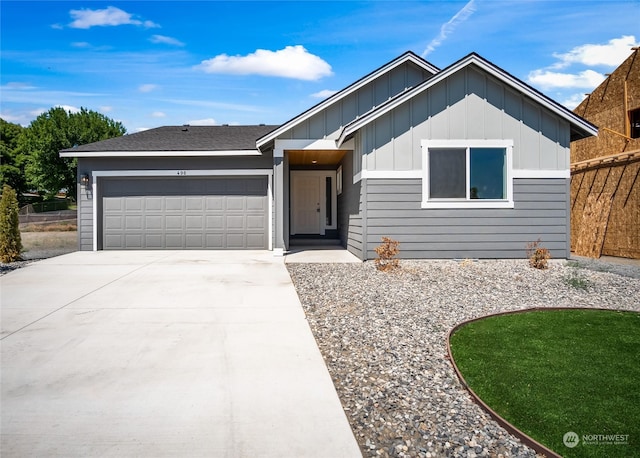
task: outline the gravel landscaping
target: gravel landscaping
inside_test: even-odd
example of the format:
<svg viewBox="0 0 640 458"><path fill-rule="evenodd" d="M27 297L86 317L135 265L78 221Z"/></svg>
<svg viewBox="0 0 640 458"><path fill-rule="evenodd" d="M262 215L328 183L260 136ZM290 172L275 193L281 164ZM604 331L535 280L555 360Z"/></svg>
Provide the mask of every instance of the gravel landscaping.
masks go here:
<svg viewBox="0 0 640 458"><path fill-rule="evenodd" d="M640 311L640 266L591 262L550 261L550 269L542 271L531 268L526 260L466 261L402 261L399 269L389 273L378 272L372 262L360 264L287 264L311 327L327 365L355 435L365 456L400 456L420 457L453 456L471 457L480 456L536 456L535 452L505 431L477 406L459 382L446 353L446 338L449 330L462 321L498 312L535 307L595 307Z"/></svg>

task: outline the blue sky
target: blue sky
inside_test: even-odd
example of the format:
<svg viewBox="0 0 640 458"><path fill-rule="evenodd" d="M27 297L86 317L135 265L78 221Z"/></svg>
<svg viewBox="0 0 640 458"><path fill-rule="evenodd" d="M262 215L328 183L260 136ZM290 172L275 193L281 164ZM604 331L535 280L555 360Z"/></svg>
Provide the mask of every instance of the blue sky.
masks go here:
<svg viewBox="0 0 640 458"><path fill-rule="evenodd" d="M0 116L8 121L26 125L51 106L62 106L72 111L84 106L122 122L130 133L162 125L199 124L280 124L410 49L441 69L474 51L569 108L573 108L631 53L630 47L640 44L640 1L515 1L487 0L447 1L337 1L224 2L220 1L4 1L0 2L1 38Z"/></svg>

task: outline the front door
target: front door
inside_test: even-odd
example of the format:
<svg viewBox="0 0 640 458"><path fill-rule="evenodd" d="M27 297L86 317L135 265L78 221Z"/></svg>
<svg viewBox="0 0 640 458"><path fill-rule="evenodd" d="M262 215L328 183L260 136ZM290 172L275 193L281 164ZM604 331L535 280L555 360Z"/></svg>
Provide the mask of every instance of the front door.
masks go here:
<svg viewBox="0 0 640 458"><path fill-rule="evenodd" d="M293 205L292 212L292 234L320 234L320 177L316 176L302 176L294 173L292 181L293 183L292 201Z"/></svg>
<svg viewBox="0 0 640 458"><path fill-rule="evenodd" d="M337 227L335 222L337 214L336 212L335 171L291 171L291 182L290 198L291 206L291 234L324 235L327 229L333 229Z"/></svg>

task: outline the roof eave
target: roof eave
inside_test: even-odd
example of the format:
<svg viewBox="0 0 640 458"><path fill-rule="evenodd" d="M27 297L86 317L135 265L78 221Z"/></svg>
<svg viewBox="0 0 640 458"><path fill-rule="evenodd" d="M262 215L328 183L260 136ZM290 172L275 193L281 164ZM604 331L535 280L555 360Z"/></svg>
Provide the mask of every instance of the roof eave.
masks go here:
<svg viewBox="0 0 640 458"><path fill-rule="evenodd" d="M82 157L86 158L121 157L202 157L255 156L261 156L262 154L259 150L255 149L249 150L227 150L205 151L139 151L83 151L63 150L59 152L60 157Z"/></svg>
<svg viewBox="0 0 640 458"><path fill-rule="evenodd" d="M476 54L471 53L417 86L380 105L370 113L359 118L344 127L337 142L338 146L348 139L354 132L403 103L431 87L470 64L474 64L508 84L571 123L571 131L584 136L580 138L597 135L598 131L597 127L518 79Z"/></svg>
<svg viewBox="0 0 640 458"><path fill-rule="evenodd" d="M377 69L333 95L315 105L301 114L288 121L264 136L256 140L256 145L259 150L278 136L326 108L354 92L379 76L404 63L410 61L433 74L437 74L440 70L411 51L407 51L402 55Z"/></svg>

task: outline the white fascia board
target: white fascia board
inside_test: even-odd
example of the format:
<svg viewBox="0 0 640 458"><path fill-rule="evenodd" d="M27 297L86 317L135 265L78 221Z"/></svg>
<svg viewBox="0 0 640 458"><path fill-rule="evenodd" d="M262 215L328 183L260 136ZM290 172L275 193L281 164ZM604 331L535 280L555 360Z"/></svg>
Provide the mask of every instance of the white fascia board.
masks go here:
<svg viewBox="0 0 640 458"><path fill-rule="evenodd" d="M61 152L59 157L151 157L214 157L237 156L260 156L263 154L257 150L231 150L209 151L125 151L81 152Z"/></svg>
<svg viewBox="0 0 640 458"><path fill-rule="evenodd" d="M367 124L373 121L426 90L467 66L471 64L475 64L496 78L523 93L554 113L571 123L579 126L596 137L598 133L597 128L560 105L552 101L498 68L475 55L471 55L456 64L438 73L415 88L408 91L360 118L345 126L336 142L339 147L347 137Z"/></svg>
<svg viewBox="0 0 640 458"><path fill-rule="evenodd" d="M556 179L558 178L563 179L570 179L570 169L561 170L539 169L513 169L512 174L513 178L518 179L535 178L533 179L543 178L547 179L551 178Z"/></svg>
<svg viewBox="0 0 640 458"><path fill-rule="evenodd" d="M148 177L191 176L195 177L202 176L250 176L263 175L270 176L274 173L272 169L230 169L226 170L222 169L210 170L180 169L168 169L164 170L96 170L92 172L92 177Z"/></svg>
<svg viewBox="0 0 640 458"><path fill-rule="evenodd" d="M279 151L290 150L337 150L335 140L325 139L295 139L291 140L275 140L274 149Z"/></svg>
<svg viewBox="0 0 640 458"><path fill-rule="evenodd" d="M360 175L360 179L414 179L423 177L423 173L421 169L419 170L406 170L398 171L362 170L359 175Z"/></svg>
<svg viewBox="0 0 640 458"><path fill-rule="evenodd" d="M256 145L259 148L273 140L283 133L300 123L306 120L366 85L383 74L409 61L429 72L435 74L440 71L438 68L421 59L410 53L406 53L398 59L391 62L351 85L326 99L273 131L265 136L257 140Z"/></svg>

